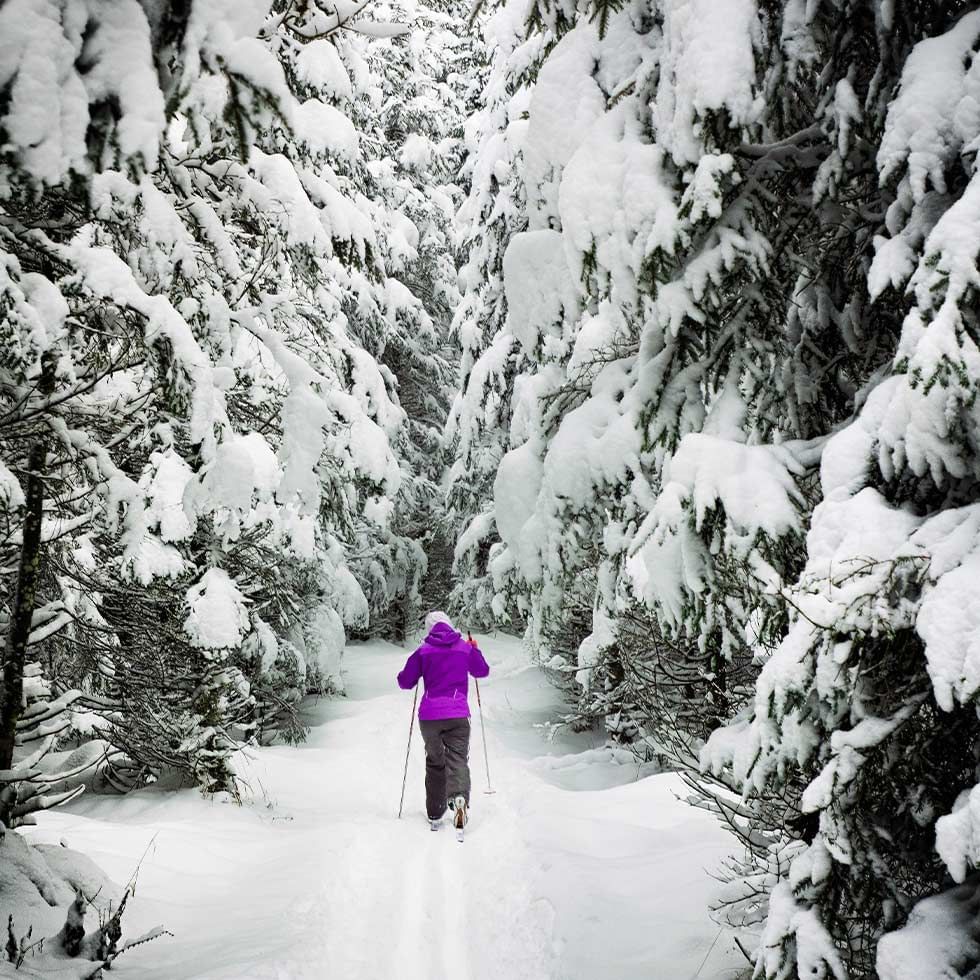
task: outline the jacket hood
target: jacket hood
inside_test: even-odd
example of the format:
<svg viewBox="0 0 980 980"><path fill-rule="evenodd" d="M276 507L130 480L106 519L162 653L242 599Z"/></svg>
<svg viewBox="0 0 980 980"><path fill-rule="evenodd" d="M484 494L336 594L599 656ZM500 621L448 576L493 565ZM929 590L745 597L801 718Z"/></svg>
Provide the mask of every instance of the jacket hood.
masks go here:
<svg viewBox="0 0 980 980"><path fill-rule="evenodd" d="M432 628L425 639L426 643L436 646L451 646L461 639L461 635L450 625L444 622L437 622Z"/></svg>

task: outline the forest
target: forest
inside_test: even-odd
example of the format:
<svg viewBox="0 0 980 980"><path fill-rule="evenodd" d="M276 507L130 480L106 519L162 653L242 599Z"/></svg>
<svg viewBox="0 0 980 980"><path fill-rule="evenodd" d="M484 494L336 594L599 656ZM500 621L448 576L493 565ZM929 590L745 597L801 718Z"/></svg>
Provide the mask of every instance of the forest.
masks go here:
<svg viewBox="0 0 980 980"><path fill-rule="evenodd" d="M475 980L506 975L531 980L970 980L980 969L980 2L953 0L0 0L0 928L0 978L276 978ZM421 768L407 700L393 679L433 609L477 636L492 668L473 719L474 830L463 849L440 845L394 814L403 762L420 809ZM402 924L377 950L365 921L388 916Z"/></svg>

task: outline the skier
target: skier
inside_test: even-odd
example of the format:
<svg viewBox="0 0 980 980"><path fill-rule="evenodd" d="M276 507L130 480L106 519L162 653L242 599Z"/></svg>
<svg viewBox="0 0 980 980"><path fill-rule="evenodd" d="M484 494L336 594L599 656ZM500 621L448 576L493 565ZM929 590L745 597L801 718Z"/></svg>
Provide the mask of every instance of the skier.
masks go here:
<svg viewBox="0 0 980 980"><path fill-rule="evenodd" d="M470 733L470 712L467 699L469 674L478 679L489 675L489 667L473 637L463 640L445 613L433 610L425 619L426 636L422 644L408 659L397 680L401 689L411 689L422 679L425 685L418 712L419 723L426 750L426 808L432 830L436 829L448 806L453 812L453 822L459 836L467 821L470 790L468 759Z"/></svg>

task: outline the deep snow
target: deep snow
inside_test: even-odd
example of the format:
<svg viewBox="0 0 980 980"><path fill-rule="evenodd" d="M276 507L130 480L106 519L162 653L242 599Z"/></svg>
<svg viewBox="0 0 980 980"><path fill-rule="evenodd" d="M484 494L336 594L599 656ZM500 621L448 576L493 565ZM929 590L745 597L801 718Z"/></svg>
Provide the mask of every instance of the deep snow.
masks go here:
<svg viewBox="0 0 980 980"><path fill-rule="evenodd" d="M447 822L443 832L431 834L423 814L422 741L414 732L404 818L396 819L412 694L397 690L393 677L410 651L383 643L353 645L345 656L346 699L322 700L310 707L311 738L303 746L256 749L240 766L255 798L249 806L204 799L195 791L144 790L123 798L88 796L68 809L42 814L31 839L65 843L88 854L118 882L125 882L145 851L138 890L124 921L128 937L160 923L176 934L125 954L112 973L142 980L299 980L343 977L349 980L521 980L731 980L746 965L728 935L711 922L705 910L716 883L708 876L731 846L729 838L708 815L677 800L684 787L673 774L644 776L634 763L584 736L562 735L549 743L544 726L558 710L558 696L540 670L527 664L518 641L498 635L481 640L493 672L482 686L494 795L488 795L478 725L472 743L473 813L465 844L458 845Z"/></svg>

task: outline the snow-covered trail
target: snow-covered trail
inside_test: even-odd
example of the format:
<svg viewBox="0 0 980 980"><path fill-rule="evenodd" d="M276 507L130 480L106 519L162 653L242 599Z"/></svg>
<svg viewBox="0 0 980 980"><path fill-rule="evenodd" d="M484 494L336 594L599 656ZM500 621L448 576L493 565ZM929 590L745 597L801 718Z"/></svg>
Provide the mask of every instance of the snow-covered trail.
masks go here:
<svg viewBox="0 0 980 980"><path fill-rule="evenodd" d="M672 775L644 777L605 748L548 743L535 724L547 722L556 707L557 695L539 671L524 662L518 642L501 636L483 641L493 672L482 688L495 795L488 795L477 717L472 739L473 811L465 843L458 844L448 823L439 833L430 833L424 814L422 744L415 729L403 820L396 818L412 699L392 681L408 652L382 642L352 647L347 656L347 698L321 701L311 709L312 734L304 746L259 749L241 767L255 798L249 807L202 799L196 792L142 791L122 799L91 796L71 809L44 815L34 836L65 842L91 855L116 881L125 881L145 850L137 895L124 922L129 936L159 922L176 934L121 958L113 975L144 980L299 980L342 977L348 980L689 980L697 974L700 980L732 979L741 963L705 913L713 883L704 872L717 864L730 842L709 818L674 799L680 785Z"/></svg>

